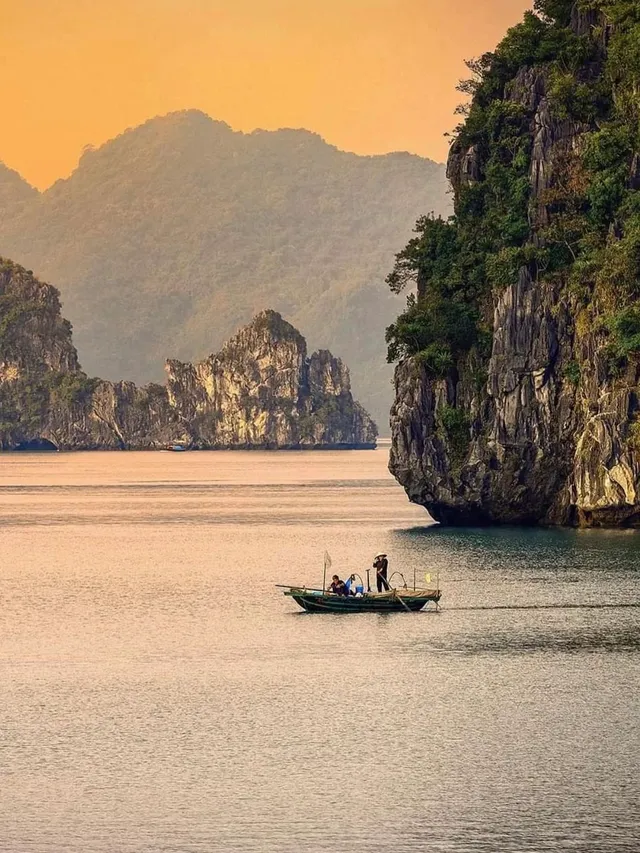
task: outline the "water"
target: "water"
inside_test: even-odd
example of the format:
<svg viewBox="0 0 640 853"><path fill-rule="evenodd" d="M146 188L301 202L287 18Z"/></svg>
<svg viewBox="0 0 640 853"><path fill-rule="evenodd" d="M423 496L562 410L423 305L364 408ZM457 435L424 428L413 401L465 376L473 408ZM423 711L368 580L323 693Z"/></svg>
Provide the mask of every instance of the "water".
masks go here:
<svg viewBox="0 0 640 853"><path fill-rule="evenodd" d="M0 456L0 850L12 853L250 853L533 851L638 851L639 819L640 541L635 533L438 529L419 508L412 507L387 473L385 450L357 453L104 453ZM391 569L404 569L409 580L438 572L444 593L441 613L333 616L304 614L274 588L276 582L320 582L325 548L341 574L366 568L376 551L388 551Z"/></svg>

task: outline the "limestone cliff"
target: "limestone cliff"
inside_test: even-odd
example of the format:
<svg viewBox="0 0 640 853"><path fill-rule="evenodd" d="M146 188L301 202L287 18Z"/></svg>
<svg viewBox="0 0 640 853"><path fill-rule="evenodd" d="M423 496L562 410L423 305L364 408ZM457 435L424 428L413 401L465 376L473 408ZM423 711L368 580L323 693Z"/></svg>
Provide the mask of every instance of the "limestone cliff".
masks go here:
<svg viewBox="0 0 640 853"><path fill-rule="evenodd" d="M88 378L79 365L69 323L60 316L59 292L17 265L0 259L0 448L7 449L49 443L60 449L147 449L179 444L195 448L375 447L377 429L365 411L351 397L348 368L324 350L307 357L305 339L276 312L265 311L227 343L219 353L196 365L167 361L168 386L152 384L141 388L130 382L111 382Z"/></svg>
<svg viewBox="0 0 640 853"><path fill-rule="evenodd" d="M456 216L451 222L423 221L420 235L401 256L389 282L398 289L414 275L419 294L388 334L391 355L402 358L396 370L396 399L391 414L393 444L390 468L410 496L444 524L518 523L593 526L640 526L639 384L640 378L640 141L638 135L640 64L640 11L638 5L610 0L585 3L540 0L523 24L511 31L497 51L471 64L476 76L466 88L475 94L469 114L452 147L448 167L456 201ZM448 321L443 305L457 318L457 326L444 327Z"/></svg>
<svg viewBox="0 0 640 853"><path fill-rule="evenodd" d="M373 446L376 438L376 427L362 407L352 399L348 369L327 351L319 351L308 357L305 339L275 311L264 311L226 343L220 352L195 365L172 361L166 363L170 404L182 422L188 424L193 446L253 447L257 446L280 447Z"/></svg>

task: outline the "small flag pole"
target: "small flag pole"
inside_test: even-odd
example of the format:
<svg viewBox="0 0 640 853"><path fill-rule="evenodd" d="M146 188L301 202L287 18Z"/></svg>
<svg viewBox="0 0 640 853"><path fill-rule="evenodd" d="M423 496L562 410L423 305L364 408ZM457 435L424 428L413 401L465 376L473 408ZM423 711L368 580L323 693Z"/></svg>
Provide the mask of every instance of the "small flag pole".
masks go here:
<svg viewBox="0 0 640 853"><path fill-rule="evenodd" d="M324 555L324 559L323 582L323 591L326 591L326 577L327 567L331 567L332 563L331 559L327 551L325 549Z"/></svg>

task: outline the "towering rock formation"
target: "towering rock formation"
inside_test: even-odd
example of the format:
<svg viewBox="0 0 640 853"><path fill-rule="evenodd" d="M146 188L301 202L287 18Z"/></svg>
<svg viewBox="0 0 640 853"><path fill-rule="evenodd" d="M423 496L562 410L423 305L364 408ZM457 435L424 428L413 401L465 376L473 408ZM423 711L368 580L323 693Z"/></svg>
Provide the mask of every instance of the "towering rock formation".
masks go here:
<svg viewBox="0 0 640 853"><path fill-rule="evenodd" d="M188 424L192 443L196 446L235 446L308 447L374 445L377 429L366 412L351 396L348 368L327 351L319 351L308 357L305 338L276 312L268 310L261 313L225 344L220 352L195 365L172 361L166 362L169 401L181 421Z"/></svg>
<svg viewBox="0 0 640 853"><path fill-rule="evenodd" d="M0 260L0 447L5 449L49 443L60 449L125 448L146 449L178 444L199 448L375 447L377 429L367 413L352 398L347 367L324 350L307 357L305 339L275 311L264 311L225 345L220 353L195 366L170 360L166 365L168 386L152 384L141 388L130 382L110 382L89 378L82 372L71 338L71 325L61 317L58 291L15 264Z"/></svg>
<svg viewBox="0 0 640 853"><path fill-rule="evenodd" d="M393 448L390 468L412 499L445 524L523 523L592 526L640 526L640 304L640 141L638 135L640 63L640 6L615 0L585 3L540 0L521 26L512 29L496 52L475 63L476 79L468 85L475 93L469 115L451 149L448 171L455 193L456 218L450 223L424 222L418 244L424 254L415 262L405 251L389 281L400 290L403 270L418 280L418 299L388 332L393 355L404 356L396 370L396 398L392 413ZM465 338L443 325L442 299L476 327ZM445 237L435 244L436 226Z"/></svg>

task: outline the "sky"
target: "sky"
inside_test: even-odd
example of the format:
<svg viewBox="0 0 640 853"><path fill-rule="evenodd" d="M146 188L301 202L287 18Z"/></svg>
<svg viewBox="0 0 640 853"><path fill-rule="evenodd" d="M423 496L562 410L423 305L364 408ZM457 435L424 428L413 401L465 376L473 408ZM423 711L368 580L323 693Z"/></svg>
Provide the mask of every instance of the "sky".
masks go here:
<svg viewBox="0 0 640 853"><path fill-rule="evenodd" d="M455 125L454 109L461 99L454 86L465 73L464 60L492 49L508 27L520 20L529 0L0 0L0 96L2 104L0 159L41 190L73 170L84 145L98 145L153 116L195 107L241 131L303 126L343 149L367 155L405 149L443 162L449 146L444 134Z"/></svg>

